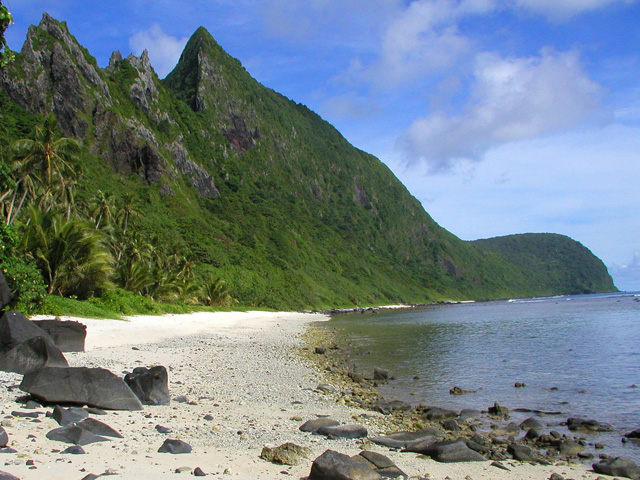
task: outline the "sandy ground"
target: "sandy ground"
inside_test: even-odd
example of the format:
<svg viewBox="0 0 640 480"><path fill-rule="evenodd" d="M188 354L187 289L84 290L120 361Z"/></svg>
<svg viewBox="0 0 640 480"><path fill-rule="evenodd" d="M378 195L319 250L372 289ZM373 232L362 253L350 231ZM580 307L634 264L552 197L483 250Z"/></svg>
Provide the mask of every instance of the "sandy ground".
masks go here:
<svg viewBox="0 0 640 480"><path fill-rule="evenodd" d="M41 408L42 415L36 421L12 416L10 412L25 409L15 400L23 394L15 387L22 377L18 375L4 375L0 384L0 406L3 416L2 424L10 437L10 445L17 453L0 453L0 469L23 479L80 480L88 474L112 473L123 479L173 479L192 476L193 469L198 466L211 477L245 479L305 478L309 473L312 460L328 449L352 455L360 452L364 447L387 455L412 478L463 480L547 479L554 472L568 478L593 480L599 476L581 466L560 465L545 467L508 462L509 472L491 466L490 462L443 464L409 453L399 453L359 440L331 440L301 432L297 428L305 421L325 414L343 423L360 423L368 427L370 435L391 433L377 430L376 413L339 405L331 398L315 391L321 376L296 353L302 342L301 337L309 323L328 319L317 314L247 312L130 317L126 321L77 319L87 325L86 352L65 354L71 366L99 366L121 375L138 366L164 365L169 370L169 386L172 398L185 397L188 403L173 401L167 406L147 406L140 412L111 412L97 418L119 431L125 438L85 446L86 455L61 454L68 445L48 440L44 435L58 424L44 415L50 408ZM261 450L265 444L279 445L289 441L312 448L312 458L295 467L272 464L259 458ZM191 454L176 455L156 452L166 438L182 439L194 447ZM171 434L158 433L156 425L171 428Z"/></svg>

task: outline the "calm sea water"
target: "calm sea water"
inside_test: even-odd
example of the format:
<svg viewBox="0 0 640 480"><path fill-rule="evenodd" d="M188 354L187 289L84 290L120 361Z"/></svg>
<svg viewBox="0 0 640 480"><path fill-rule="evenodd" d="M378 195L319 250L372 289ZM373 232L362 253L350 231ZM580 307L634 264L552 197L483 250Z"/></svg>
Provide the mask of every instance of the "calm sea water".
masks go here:
<svg viewBox="0 0 640 480"><path fill-rule="evenodd" d="M593 419L611 424L618 431L614 434L594 436L593 441L605 441L609 446L606 452L626 456L640 462L640 443L620 444L620 434L640 427L640 299L638 294L617 294L572 296L437 306L389 313L344 315L332 319L327 325L338 333L339 344L348 350L350 359L364 372L377 366L388 369L395 379L379 389L386 399L396 398L414 404L421 403L455 409L471 408L483 410L497 402L507 407L547 411L561 411L561 415L544 417L551 426L574 416ZM477 392L461 396L450 396L449 389L456 386ZM523 419L532 414L515 414L514 420ZM516 382L526 383L526 388L514 388Z"/></svg>

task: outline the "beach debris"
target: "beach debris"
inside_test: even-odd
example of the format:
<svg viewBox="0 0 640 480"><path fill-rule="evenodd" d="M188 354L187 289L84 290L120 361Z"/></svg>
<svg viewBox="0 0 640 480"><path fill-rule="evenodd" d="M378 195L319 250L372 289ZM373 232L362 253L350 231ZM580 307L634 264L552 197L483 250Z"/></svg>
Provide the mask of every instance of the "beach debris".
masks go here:
<svg viewBox="0 0 640 480"><path fill-rule="evenodd" d="M265 445L261 452L260 457L265 460L274 463L293 466L298 465L305 458L310 458L312 452L310 448L298 445L291 442L287 442L279 446Z"/></svg>
<svg viewBox="0 0 640 480"><path fill-rule="evenodd" d="M326 450L323 454L314 460L308 479L311 480L329 480L338 478L345 480L380 480L384 478L366 463L357 461L347 455L331 450Z"/></svg>
<svg viewBox="0 0 640 480"><path fill-rule="evenodd" d="M484 461L488 460L479 453L469 448L463 439L459 439L451 441L445 441L437 442L421 450L419 453L426 455L439 462L447 463L462 462Z"/></svg>
<svg viewBox="0 0 640 480"><path fill-rule="evenodd" d="M329 438L349 438L353 439L360 438L364 438L368 436L367 428L359 424L350 424L348 425L343 425L327 427L327 426L319 428L316 433L320 435L323 435Z"/></svg>
<svg viewBox="0 0 640 480"><path fill-rule="evenodd" d="M331 427L338 426L340 423L337 421L330 418L322 417L324 418L320 418L309 420L299 427L300 431L313 433L317 432L319 428L326 427Z"/></svg>
<svg viewBox="0 0 640 480"><path fill-rule="evenodd" d="M14 373L24 374L32 370L46 366L57 367L69 367L66 359L60 350L53 342L42 336L38 336L29 339L17 345L7 352L0 356L0 370Z"/></svg>
<svg viewBox="0 0 640 480"><path fill-rule="evenodd" d="M136 396L123 380L108 370L103 368L71 367L56 368L52 367L43 367L26 373L20 385L20 389L48 402L55 403L70 403L84 405L113 410L142 410L142 405Z"/></svg>
<svg viewBox="0 0 640 480"><path fill-rule="evenodd" d="M625 457L616 457L614 458L607 459L598 463L594 463L592 466L595 473L613 476L618 476L635 479L640 476L640 469L636 463Z"/></svg>
<svg viewBox="0 0 640 480"><path fill-rule="evenodd" d="M34 320L33 323L49 334L54 341L56 346L63 352L85 352L86 325L76 321L48 320Z"/></svg>
<svg viewBox="0 0 640 480"><path fill-rule="evenodd" d="M143 405L168 405L170 402L170 397L168 385L168 374L165 366L155 366L150 368L138 367L124 377L125 382L138 398Z"/></svg>
<svg viewBox="0 0 640 480"><path fill-rule="evenodd" d="M158 450L159 453L182 454L186 454L191 453L192 447L187 443L181 440L175 439L166 439L163 443Z"/></svg>

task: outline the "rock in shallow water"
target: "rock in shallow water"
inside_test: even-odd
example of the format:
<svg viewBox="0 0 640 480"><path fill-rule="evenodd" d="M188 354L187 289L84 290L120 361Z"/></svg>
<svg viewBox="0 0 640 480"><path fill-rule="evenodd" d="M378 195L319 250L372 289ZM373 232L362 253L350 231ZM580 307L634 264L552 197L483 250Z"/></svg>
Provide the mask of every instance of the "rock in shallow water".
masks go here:
<svg viewBox="0 0 640 480"><path fill-rule="evenodd" d="M459 439L454 441L448 441L438 442L420 452L426 455L437 461L446 463L461 462L486 461L486 458L477 452L469 448L463 440Z"/></svg>

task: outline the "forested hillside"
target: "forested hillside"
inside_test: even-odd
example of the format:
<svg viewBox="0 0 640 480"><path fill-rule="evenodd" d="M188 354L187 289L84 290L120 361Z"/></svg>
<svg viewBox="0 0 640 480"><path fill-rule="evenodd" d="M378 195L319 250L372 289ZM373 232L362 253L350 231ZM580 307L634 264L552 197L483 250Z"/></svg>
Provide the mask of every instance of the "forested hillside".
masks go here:
<svg viewBox="0 0 640 480"><path fill-rule="evenodd" d="M533 253L545 237L533 237L530 248L510 251L462 241L439 226L381 161L349 144L336 129L305 107L259 84L200 27L189 41L175 69L162 81L156 76L146 54L124 58L115 51L107 68L99 68L95 59L73 38L66 25L45 14L39 26L31 26L26 42L12 64L0 70L0 117L3 165L0 180L5 251L3 260L25 281L41 275L48 293L84 298L104 295L116 288L170 302L252 305L286 309L420 302L448 299L482 299L616 289L607 274L581 265L598 260L590 254L568 255L582 263L562 262ZM45 168L46 148L60 141L56 162ZM78 252L61 253L54 245L71 245L76 238ZM85 254L85 265L70 259Z"/></svg>

